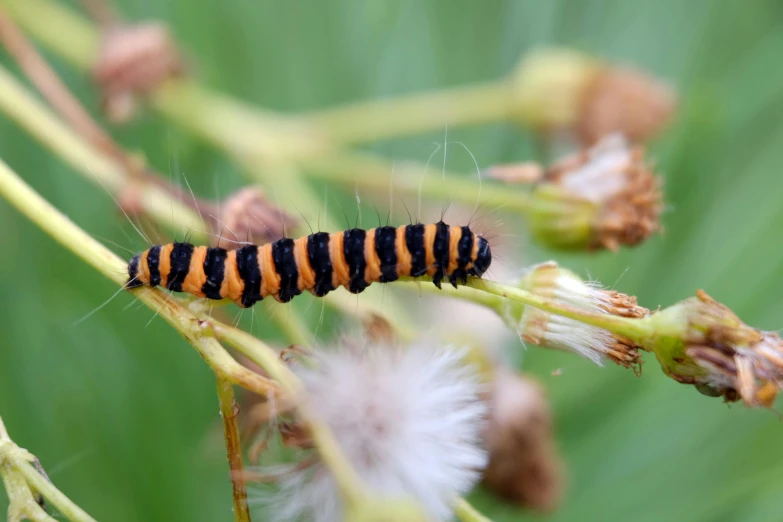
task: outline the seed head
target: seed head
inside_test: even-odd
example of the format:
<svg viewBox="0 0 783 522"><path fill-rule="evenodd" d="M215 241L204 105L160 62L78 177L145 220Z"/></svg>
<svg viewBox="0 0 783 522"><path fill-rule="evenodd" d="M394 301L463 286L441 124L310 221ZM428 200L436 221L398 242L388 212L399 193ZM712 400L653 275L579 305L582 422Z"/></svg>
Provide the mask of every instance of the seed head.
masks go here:
<svg viewBox="0 0 783 522"><path fill-rule="evenodd" d="M644 152L640 147L630 148L620 135L612 135L605 138L592 148L567 158L550 167L544 179L531 194L530 222L533 233L540 241L553 247L575 249L607 248L616 251L620 245L633 246L643 241L660 228L660 216L663 206L660 180L645 161Z"/></svg>
<svg viewBox="0 0 783 522"><path fill-rule="evenodd" d="M486 455L481 448L481 432L485 422L486 406L480 399L481 386L478 374L464 362L464 352L453 348L413 345L405 348L376 345L362 345L324 353L317 358L317 369L299 369L310 408L331 430L353 468L373 498L409 498L418 502L433 519L448 519L451 515L451 504L456 497L469 491L480 477L480 472L486 464ZM280 482L281 490L273 508L280 520L314 519L320 521L342 521L346 515L335 481L326 467L317 464L304 470L292 472Z"/></svg>
<svg viewBox="0 0 783 522"><path fill-rule="evenodd" d="M484 483L501 497L523 506L540 511L548 511L554 508L561 497L563 486L563 465L553 440L551 410L542 388L535 380L498 368L493 385L490 403L490 421L485 432L485 439L489 457L489 463L484 475Z"/></svg>
<svg viewBox="0 0 783 522"><path fill-rule="evenodd" d="M518 326L521 338L526 342L574 352L587 358L600 365L604 359L608 358L620 366L639 368L641 363L637 345L629 339L611 333L606 330L527 306L523 310ZM533 267L520 283L520 287L542 296L554 299L564 304L591 311L626 317L640 318L648 315L650 311L637 305L635 297L602 289L595 283L584 282L570 271L561 268L554 262L548 262Z"/></svg>
<svg viewBox="0 0 783 522"><path fill-rule="evenodd" d="M694 385L702 394L723 397L728 403L742 399L749 406L759 406L770 407L783 385L783 342L776 333L758 330L743 323L729 308L713 299L703 291L699 291L696 296L655 314L650 318L656 332L649 347L657 356L665 372L679 382Z"/></svg>
<svg viewBox="0 0 783 522"><path fill-rule="evenodd" d="M147 95L158 87L166 80L184 73L183 60L166 26L159 22L147 22L130 25L109 25L103 35L103 39L97 59L92 69L92 76L101 91L103 107L109 119L117 123L127 122L135 112L139 96Z"/></svg>

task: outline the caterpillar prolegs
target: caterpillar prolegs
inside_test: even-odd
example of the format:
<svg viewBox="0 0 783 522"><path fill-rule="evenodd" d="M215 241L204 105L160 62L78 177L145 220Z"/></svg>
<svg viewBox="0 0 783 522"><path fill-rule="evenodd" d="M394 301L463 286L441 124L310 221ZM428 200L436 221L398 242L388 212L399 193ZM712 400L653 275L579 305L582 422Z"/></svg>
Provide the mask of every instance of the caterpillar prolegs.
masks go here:
<svg viewBox="0 0 783 522"><path fill-rule="evenodd" d="M442 222L432 224L412 224L397 228L389 226L368 229L354 229L333 233L320 232L294 239L285 238L261 246L249 245L230 251L217 247L195 246L189 243L175 243L154 246L132 258L128 266L128 288L160 285L170 290L218 300L228 298L245 309L270 295L279 302L287 302L306 290L317 296L323 296L342 285L352 293L360 293L373 282L387 283L408 276L428 276L439 289L444 278L456 287L459 282L466 283L468 276L483 276L492 261L488 242L465 226L450 226Z"/></svg>

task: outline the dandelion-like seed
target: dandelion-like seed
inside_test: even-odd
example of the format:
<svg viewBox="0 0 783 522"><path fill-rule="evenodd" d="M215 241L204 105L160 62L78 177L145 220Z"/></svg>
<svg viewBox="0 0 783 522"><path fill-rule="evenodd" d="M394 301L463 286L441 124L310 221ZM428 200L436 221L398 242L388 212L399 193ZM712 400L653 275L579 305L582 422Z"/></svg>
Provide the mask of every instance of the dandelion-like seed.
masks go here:
<svg viewBox="0 0 783 522"><path fill-rule="evenodd" d="M404 348L379 345L346 348L317 356L317 369L299 369L306 391L306 399L315 415L330 428L358 476L374 498L411 498L423 506L432 518L442 520L451 518L451 505L456 498L470 490L479 479L487 458L480 441L488 409L480 398L482 387L477 371L465 362L465 350L417 344ZM343 520L345 515L338 488L333 476L323 465L317 464L306 469L291 472L281 480L279 496L275 498L272 512L280 520L312 520L322 522Z"/></svg>
<svg viewBox="0 0 783 522"><path fill-rule="evenodd" d="M631 340L595 326L587 325L578 321L526 306L523 311L517 327L522 339L527 342L573 352L583 356L600 365L607 358L624 367L638 367L640 360L637 345ZM520 287L542 296L554 299L564 304L590 311L625 317L641 318L649 314L648 310L637 305L636 298L618 292L605 290L595 283L583 281L570 271L561 268L554 262L548 262L533 267L520 283Z"/></svg>
<svg viewBox="0 0 783 522"><path fill-rule="evenodd" d="M616 251L620 245L632 246L641 242L660 229L660 216L663 210L663 200L660 181L646 161L642 147L630 147L621 135L615 134L606 137L592 148L562 160L549 168L544 179L531 194L531 230L542 243L559 248L585 249L606 248Z"/></svg>
<svg viewBox="0 0 783 522"><path fill-rule="evenodd" d="M652 316L655 335L650 347L656 354L665 372L679 382L693 385L704 395L722 397L728 402L742 400L749 406L771 407L778 393L783 387L783 342L777 333L758 330L743 323L734 312L700 290L696 296L664 310Z"/></svg>

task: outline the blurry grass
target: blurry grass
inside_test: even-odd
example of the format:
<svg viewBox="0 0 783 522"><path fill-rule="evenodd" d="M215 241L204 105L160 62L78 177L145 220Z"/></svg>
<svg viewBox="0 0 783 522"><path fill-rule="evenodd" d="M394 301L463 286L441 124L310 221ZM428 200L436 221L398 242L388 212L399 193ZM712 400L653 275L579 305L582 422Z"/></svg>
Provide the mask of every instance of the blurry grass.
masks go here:
<svg viewBox="0 0 783 522"><path fill-rule="evenodd" d="M277 109L299 111L342 102L492 78L510 71L519 56L537 44L566 44L645 67L673 81L684 97L678 121L652 148L667 182L667 234L619 255L557 256L566 266L610 284L622 276L617 286L651 308L672 303L702 287L734 309L749 324L774 330L783 326L783 242L779 241L783 123L783 70L778 65L783 35L783 5L773 0L750 2L711 1L473 2L276 2L201 0L125 0L122 9L131 18L164 18L197 61L196 72L209 84L253 102ZM132 300L125 294L81 326L71 324L114 292L113 287L0 202L0 290L4 323L0 335L0 411L17 442L37 453L59 487L99 520L227 520L230 515L230 497L211 373L174 332L159 320L147 326L151 311L122 308ZM524 368L542 378L555 404L558 437L570 468L570 492L562 508L551 517L556 521L695 520L756 522L778 520L783 509L783 427L774 413L725 406L665 379L651 363L640 380L617 368L600 369L566 355L533 350L524 354ZM0 154L37 189L89 231L136 249L116 227L123 225L109 197L70 172L11 124L0 122ZM144 150L152 163L164 171L183 172L201 194L214 195L216 182L223 194L242 183L241 174L223 157L151 114L116 135L128 146ZM466 143L482 165L529 158L536 150L527 132L501 125L474 129L449 129L449 139ZM426 159L441 133L380 144L373 148L395 158ZM478 491L476 505L498 520L518 520L519 513ZM520 256L505 258L510 267L551 258L554 254L526 246ZM92 100L87 81L62 68L83 100ZM449 155L449 167L471 170L470 157L457 151ZM549 375L559 366L565 369L559 378Z"/></svg>

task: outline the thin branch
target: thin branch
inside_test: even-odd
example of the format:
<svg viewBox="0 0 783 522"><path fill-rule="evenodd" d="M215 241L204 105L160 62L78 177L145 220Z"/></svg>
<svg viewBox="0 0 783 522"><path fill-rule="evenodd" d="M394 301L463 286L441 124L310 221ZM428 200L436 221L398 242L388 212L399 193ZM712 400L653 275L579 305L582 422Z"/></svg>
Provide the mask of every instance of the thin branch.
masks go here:
<svg viewBox="0 0 783 522"><path fill-rule="evenodd" d="M236 402L232 383L219 378L217 378L217 390L221 415L223 421L225 442L232 486L233 507L235 522L251 522L250 514L247 499L247 493L239 433L237 422L238 408Z"/></svg>
<svg viewBox="0 0 783 522"><path fill-rule="evenodd" d="M36 494L40 494L54 506L66 517L75 522L96 522L93 518L62 493L41 473L31 464L36 461L35 457L27 451L15 444L10 437L0 417L0 471L9 499L9 519L13 522L24 519L28 519L36 521L56 521L48 515L35 498Z"/></svg>

